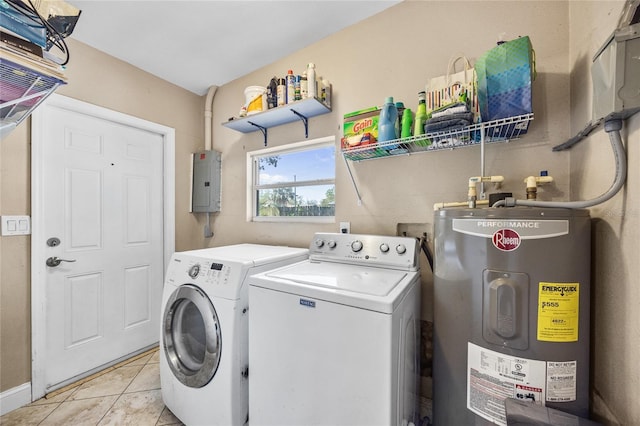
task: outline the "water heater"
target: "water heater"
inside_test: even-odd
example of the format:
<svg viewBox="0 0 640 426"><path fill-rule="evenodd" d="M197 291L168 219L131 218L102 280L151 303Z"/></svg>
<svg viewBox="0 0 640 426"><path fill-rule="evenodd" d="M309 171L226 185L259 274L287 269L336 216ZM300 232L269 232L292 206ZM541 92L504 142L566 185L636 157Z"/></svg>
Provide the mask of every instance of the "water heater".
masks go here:
<svg viewBox="0 0 640 426"><path fill-rule="evenodd" d="M587 210L517 207L513 208L445 209L435 213L434 296L433 417L434 425L506 425L504 401L508 396L584 417L589 416L590 218Z"/></svg>

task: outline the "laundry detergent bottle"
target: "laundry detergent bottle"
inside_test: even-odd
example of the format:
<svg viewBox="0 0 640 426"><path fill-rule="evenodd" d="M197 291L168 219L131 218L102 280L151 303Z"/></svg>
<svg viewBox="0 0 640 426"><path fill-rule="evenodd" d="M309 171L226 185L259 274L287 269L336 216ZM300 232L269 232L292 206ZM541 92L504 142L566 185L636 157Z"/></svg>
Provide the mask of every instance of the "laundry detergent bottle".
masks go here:
<svg viewBox="0 0 640 426"><path fill-rule="evenodd" d="M378 142L383 142L398 139L399 135L398 110L394 102L393 97L387 97L384 104L381 108L378 126ZM383 146L382 148L389 150L397 147L397 144Z"/></svg>

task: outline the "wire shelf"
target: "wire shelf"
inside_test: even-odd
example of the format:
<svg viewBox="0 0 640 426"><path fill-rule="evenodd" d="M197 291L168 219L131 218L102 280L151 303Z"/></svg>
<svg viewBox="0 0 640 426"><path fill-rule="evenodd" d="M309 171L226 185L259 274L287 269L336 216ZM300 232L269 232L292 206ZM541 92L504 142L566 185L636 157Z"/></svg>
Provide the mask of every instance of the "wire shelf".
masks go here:
<svg viewBox="0 0 640 426"><path fill-rule="evenodd" d="M37 70L38 66L32 68L7 59L3 57L0 60L0 129L9 129L13 128L22 121L47 97L59 86L66 83L61 79Z"/></svg>
<svg viewBox="0 0 640 426"><path fill-rule="evenodd" d="M400 155L410 155L416 153L480 145L483 137L485 143L504 142L518 138L527 132L529 123L533 118L533 113L496 120L468 126L458 129L429 133L422 135L363 145L342 149L343 156L352 161L360 161Z"/></svg>

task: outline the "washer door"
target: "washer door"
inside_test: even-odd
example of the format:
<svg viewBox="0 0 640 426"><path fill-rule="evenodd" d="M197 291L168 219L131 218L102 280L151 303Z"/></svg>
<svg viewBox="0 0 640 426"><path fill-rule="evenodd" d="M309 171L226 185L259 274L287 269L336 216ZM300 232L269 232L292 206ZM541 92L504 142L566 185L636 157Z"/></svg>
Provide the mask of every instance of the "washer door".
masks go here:
<svg viewBox="0 0 640 426"><path fill-rule="evenodd" d="M171 295L165 307L163 319L164 350L170 367L174 375L180 382L189 387L198 388L205 386L214 376L220 362L221 352L221 329L215 308L205 293L195 285L186 284L177 288Z"/></svg>

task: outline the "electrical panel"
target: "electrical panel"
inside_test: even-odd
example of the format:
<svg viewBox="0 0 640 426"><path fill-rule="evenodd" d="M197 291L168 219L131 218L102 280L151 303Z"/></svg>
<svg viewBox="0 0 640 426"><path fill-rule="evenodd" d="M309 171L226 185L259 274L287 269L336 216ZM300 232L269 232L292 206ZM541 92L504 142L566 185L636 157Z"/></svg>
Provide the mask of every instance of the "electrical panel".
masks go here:
<svg viewBox="0 0 640 426"><path fill-rule="evenodd" d="M191 212L203 212L208 213L215 212L219 212L221 208L221 194L220 190L221 176L221 152L209 150L192 154L192 185Z"/></svg>
<svg viewBox="0 0 640 426"><path fill-rule="evenodd" d="M620 113L626 111L632 113L640 109L640 22L626 27L618 29L612 34L595 56L592 67L593 93L593 119L596 120L612 113Z"/></svg>

